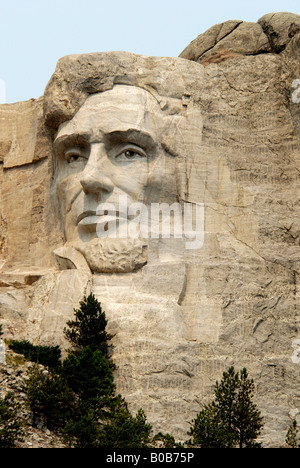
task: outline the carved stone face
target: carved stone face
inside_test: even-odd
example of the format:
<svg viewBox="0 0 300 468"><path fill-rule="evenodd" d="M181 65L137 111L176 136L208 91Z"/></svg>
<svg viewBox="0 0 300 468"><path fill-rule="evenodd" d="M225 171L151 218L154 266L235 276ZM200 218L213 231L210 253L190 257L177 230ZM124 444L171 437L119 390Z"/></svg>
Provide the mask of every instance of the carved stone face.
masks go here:
<svg viewBox="0 0 300 468"><path fill-rule="evenodd" d="M94 271L130 271L146 262L145 250L146 244L143 239L97 238L97 223L102 222L96 214L99 203L110 203L115 205L117 222L124 215L119 208L120 196L126 196L128 205L141 201L146 206L153 202L166 201L172 203L176 198L175 165L174 159L165 153L160 144L162 127L162 112L156 99L148 92L140 88L122 85L118 85L111 90L90 96L72 119L60 126L54 143L57 163L56 174L56 188L60 211L65 233L66 241L81 251Z"/></svg>

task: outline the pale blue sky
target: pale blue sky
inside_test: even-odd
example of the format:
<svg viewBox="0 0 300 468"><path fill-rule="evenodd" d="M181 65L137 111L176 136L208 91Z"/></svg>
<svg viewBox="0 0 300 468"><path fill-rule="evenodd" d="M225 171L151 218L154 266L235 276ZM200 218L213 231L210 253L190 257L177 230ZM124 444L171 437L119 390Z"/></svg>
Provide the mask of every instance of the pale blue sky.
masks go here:
<svg viewBox="0 0 300 468"><path fill-rule="evenodd" d="M285 11L300 14L300 0L294 0L224 0L112 0L5 0L0 7L0 86L3 79L6 86L6 102L13 102L35 98L43 94L44 89L54 70L58 59L66 54L119 50L147 55L162 56L177 56L197 36L215 24L232 19L255 22L266 13Z"/></svg>

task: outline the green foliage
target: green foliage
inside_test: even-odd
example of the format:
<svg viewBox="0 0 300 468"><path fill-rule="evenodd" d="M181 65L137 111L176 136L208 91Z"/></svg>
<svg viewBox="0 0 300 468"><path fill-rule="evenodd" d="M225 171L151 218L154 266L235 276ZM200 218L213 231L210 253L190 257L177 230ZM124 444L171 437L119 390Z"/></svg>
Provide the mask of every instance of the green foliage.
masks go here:
<svg viewBox="0 0 300 468"><path fill-rule="evenodd" d="M81 350L88 346L92 351L99 350L103 353L104 356L108 357L109 346L108 342L113 337L106 332L106 328L107 322L105 312L102 311L101 305L92 293L87 297L85 296L83 301L80 302L80 309L74 309L75 315L75 320L69 321L67 323L69 329L65 328L64 330L66 338L72 345L75 350Z"/></svg>
<svg viewBox="0 0 300 468"><path fill-rule="evenodd" d="M60 367L61 363L60 361L61 357L61 349L57 346L38 346L31 344L28 340L18 341L14 340L9 344L9 348L16 352L16 353L24 355L24 357L32 362L38 363L52 369L56 369Z"/></svg>
<svg viewBox="0 0 300 468"><path fill-rule="evenodd" d="M97 419L97 413L91 410L82 414L74 420L69 421L63 432L65 442L69 446L75 448L108 448L112 449L129 448L141 448L148 447L152 440L151 437L152 426L147 423L147 419L143 411L140 409L134 418L129 411L126 403L121 397L117 396L114 400L114 408L109 418Z"/></svg>
<svg viewBox="0 0 300 468"><path fill-rule="evenodd" d="M93 411L89 412L86 412L82 414L77 414L75 418L69 420L63 429L62 433L64 441L67 446L71 448L78 448L82 449L87 448L100 448L99 439L101 431L99 423Z"/></svg>
<svg viewBox="0 0 300 468"><path fill-rule="evenodd" d="M300 448L299 430L299 428L296 420L294 420L288 430L286 437L286 441L287 445L291 448Z"/></svg>
<svg viewBox="0 0 300 468"><path fill-rule="evenodd" d="M3 337L4 332L3 334L2 324L0 324L0 339L2 335Z"/></svg>
<svg viewBox="0 0 300 468"><path fill-rule="evenodd" d="M23 422L18 415L20 405L16 402L15 398L12 393L8 393L4 398L5 399L0 398L0 449L14 448L18 442L22 442L24 434L24 426Z"/></svg>
<svg viewBox="0 0 300 468"><path fill-rule="evenodd" d="M149 446L152 442L151 434L152 430L152 426L148 424L146 416L142 409L139 410L135 417L131 415L124 400L116 407L116 408L107 424L103 426L101 437L101 447L118 449L129 448L144 448Z"/></svg>
<svg viewBox="0 0 300 468"><path fill-rule="evenodd" d="M219 412L214 402L208 405L204 405L203 409L201 410L194 421L189 433L193 438L187 443L190 445L196 445L202 448L226 448L226 430L225 426L222 422Z"/></svg>
<svg viewBox="0 0 300 468"><path fill-rule="evenodd" d="M99 416L102 409L108 405L115 391L114 379L112 369L108 360L99 349L94 351L89 347L85 347L80 353L74 354L70 353L63 363L62 373L69 387L75 392L81 403L87 409L93 409L99 411Z"/></svg>
<svg viewBox="0 0 300 468"><path fill-rule="evenodd" d="M76 395L69 387L66 381L62 375L54 372L48 372L42 371L36 364L28 372L28 376L24 388L26 395L26 401L27 405L32 412L34 426L41 420L45 421L48 428L54 430L63 427L70 416L75 405Z"/></svg>
<svg viewBox="0 0 300 468"><path fill-rule="evenodd" d="M188 442L192 445L196 445L202 448L259 448L260 444L255 441L260 434L263 424L263 419L259 411L252 400L254 395L254 383L252 379L248 379L248 374L245 368L237 374L232 366L228 371L223 373L223 378L220 383L216 382L215 389L215 400L210 404L205 406L193 422L189 434L193 438Z"/></svg>
<svg viewBox="0 0 300 468"><path fill-rule="evenodd" d="M168 433L165 434L160 432L154 436L152 442L153 444L157 444L155 443L160 442L163 448L183 448L183 444L179 443L176 442L174 437Z"/></svg>
<svg viewBox="0 0 300 468"><path fill-rule="evenodd" d="M233 405L234 425L236 432L237 440L239 448L260 448L261 444L257 443L256 440L261 433L263 426L263 418L255 403L253 401L255 391L255 387L253 379L248 379L248 374L245 368L239 373L241 374L237 383L237 390L235 406Z"/></svg>

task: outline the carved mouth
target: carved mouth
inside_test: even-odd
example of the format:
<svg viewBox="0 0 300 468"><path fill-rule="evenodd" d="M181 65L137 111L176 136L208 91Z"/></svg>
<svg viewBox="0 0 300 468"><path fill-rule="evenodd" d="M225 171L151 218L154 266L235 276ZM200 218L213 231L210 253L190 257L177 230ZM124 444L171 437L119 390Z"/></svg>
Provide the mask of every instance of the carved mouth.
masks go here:
<svg viewBox="0 0 300 468"><path fill-rule="evenodd" d="M77 224L81 226L93 226L98 224L98 223L111 221L112 220L127 219L127 214L117 211L113 210L109 210L105 211L105 214L101 215L97 215L95 210L87 210L79 215L77 218Z"/></svg>
<svg viewBox="0 0 300 468"><path fill-rule="evenodd" d="M83 219L92 217L96 217L99 218L96 215L96 211L91 210L87 210L89 211L86 211L80 214L77 218L77 224L79 224Z"/></svg>

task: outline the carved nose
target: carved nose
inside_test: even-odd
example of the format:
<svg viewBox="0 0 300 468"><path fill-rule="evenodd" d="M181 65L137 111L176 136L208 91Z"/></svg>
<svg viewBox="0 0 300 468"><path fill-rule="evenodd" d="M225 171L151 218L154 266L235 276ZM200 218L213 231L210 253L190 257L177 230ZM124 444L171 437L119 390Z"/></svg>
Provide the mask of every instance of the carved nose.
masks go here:
<svg viewBox="0 0 300 468"><path fill-rule="evenodd" d="M88 162L83 172L80 182L82 186L83 190L86 194L91 193L97 193L103 191L108 192L108 193L113 191L114 187L110 177L107 173L107 165L109 165L109 161L103 155L99 154L99 149L96 148L94 151L92 151Z"/></svg>
<svg viewBox="0 0 300 468"><path fill-rule="evenodd" d="M96 171L95 169L85 174L84 173L80 181L82 186L83 190L86 194L91 193L96 193L102 191L110 192L113 191L113 185L109 177L105 176L101 171Z"/></svg>

